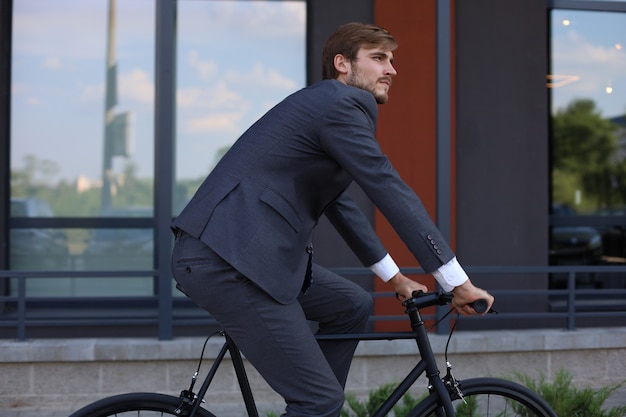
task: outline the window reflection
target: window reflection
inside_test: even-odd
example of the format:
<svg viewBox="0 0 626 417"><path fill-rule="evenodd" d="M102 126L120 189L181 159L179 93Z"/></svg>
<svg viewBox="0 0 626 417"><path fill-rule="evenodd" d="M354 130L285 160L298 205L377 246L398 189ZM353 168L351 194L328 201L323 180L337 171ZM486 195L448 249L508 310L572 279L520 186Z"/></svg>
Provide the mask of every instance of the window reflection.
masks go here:
<svg viewBox="0 0 626 417"><path fill-rule="evenodd" d="M121 299L127 297L144 297L152 295L154 291L153 287L154 283L152 277L110 277L102 278L98 277L84 278L62 278L30 277L26 282L25 295L30 298L43 297L47 299L73 297L94 297L101 302L104 297L115 297ZM18 280L14 278L10 278L9 283L11 289L10 296L17 296Z"/></svg>
<svg viewBox="0 0 626 417"><path fill-rule="evenodd" d="M153 0L57 0L15 0L13 8L11 134L11 197L38 197L50 204L56 216L73 217L99 216L104 208L153 204L153 133L155 6Z"/></svg>
<svg viewBox="0 0 626 417"><path fill-rule="evenodd" d="M550 264L626 264L626 53L624 49L626 20L626 14L567 10L553 10L552 15L552 66L548 81L551 94L552 110L551 152L552 156L552 219L559 219L559 224L551 228ZM577 288L626 288L626 278L607 274L577 274ZM554 276L551 283L553 288L565 288L567 277ZM586 215L584 223L570 220Z"/></svg>
<svg viewBox="0 0 626 417"><path fill-rule="evenodd" d="M114 229L93 229L82 257L82 261L86 270L151 270L153 266L153 229L132 228Z"/></svg>
<svg viewBox="0 0 626 417"><path fill-rule="evenodd" d="M13 219L51 218L55 221L76 217L109 218L107 228L37 228L22 224L10 230L10 268L14 270L75 271L152 271L154 267L154 233L152 225L154 193L154 84L155 0L14 0L13 12L11 122L11 195ZM178 1L177 72L177 181L174 191L174 215L179 211L206 175L241 132L278 101L305 85L305 1ZM28 278L26 288L28 296L148 296L154 294L154 277L116 277ZM112 223L110 218L135 218L139 223ZM7 290L15 296L17 280L11 279ZM17 204L29 200L28 207Z"/></svg>
<svg viewBox="0 0 626 417"><path fill-rule="evenodd" d="M10 234L10 265L12 269L19 270L64 270L68 268L69 260L68 237L66 231L58 229L42 228L21 228L12 230ZM10 217L34 218L41 217L53 217L54 213L47 202L38 198L19 198L11 198L10 205Z"/></svg>
<svg viewBox="0 0 626 417"><path fill-rule="evenodd" d="M124 296L138 295L143 296L150 296L154 294L154 279L150 272L145 273L151 276L123 276L126 271L153 271L153 262L154 234L152 228L99 228L93 229L14 228L10 235L10 266L12 271L78 271L119 271L119 276L93 277L83 277L74 275L66 278L52 277L29 278L26 282L26 292L29 297L82 296L103 296L107 295ZM17 280L11 280L10 294L17 295ZM134 213L128 213L132 216L141 214L141 209Z"/></svg>
<svg viewBox="0 0 626 417"><path fill-rule="evenodd" d="M152 217L154 157L154 84L155 0L57 0L15 0L13 4L11 124L11 219L22 220L22 225L10 229L9 268L18 271L40 271L153 270L153 228L95 229L33 227L23 222L39 218L78 217ZM26 282L27 296L58 296L153 295L154 277L84 278L68 277L29 278ZM18 281L12 278L5 289L15 296Z"/></svg>
<svg viewBox="0 0 626 417"><path fill-rule="evenodd" d="M305 62L306 2L300 1L178 1L177 74L176 188L174 192L174 210L176 215L196 190L200 183L243 131L271 107L288 95L305 85Z"/></svg>

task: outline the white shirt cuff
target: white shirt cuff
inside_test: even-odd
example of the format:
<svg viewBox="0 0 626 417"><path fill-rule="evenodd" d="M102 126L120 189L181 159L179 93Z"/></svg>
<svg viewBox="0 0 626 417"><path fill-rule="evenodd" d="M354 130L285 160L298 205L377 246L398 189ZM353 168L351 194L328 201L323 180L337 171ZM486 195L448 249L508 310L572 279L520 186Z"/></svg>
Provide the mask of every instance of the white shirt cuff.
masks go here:
<svg viewBox="0 0 626 417"><path fill-rule="evenodd" d="M388 253L384 258L368 268L385 282L389 281L392 278L397 274L400 270L395 262Z"/></svg>
<svg viewBox="0 0 626 417"><path fill-rule="evenodd" d="M453 259L436 270L432 274L438 282L444 291L448 292L452 291L455 287L459 286L469 279L466 273L457 260L455 256Z"/></svg>

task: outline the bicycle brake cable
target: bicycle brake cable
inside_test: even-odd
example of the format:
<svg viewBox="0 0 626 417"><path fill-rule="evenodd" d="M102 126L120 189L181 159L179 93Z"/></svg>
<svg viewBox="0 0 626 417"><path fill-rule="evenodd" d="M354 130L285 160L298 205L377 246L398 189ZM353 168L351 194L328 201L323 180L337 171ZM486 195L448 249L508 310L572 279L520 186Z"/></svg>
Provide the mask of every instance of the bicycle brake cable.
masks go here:
<svg viewBox="0 0 626 417"><path fill-rule="evenodd" d="M193 391L201 366L204 357L204 353L207 345L210 338L216 335L221 333L221 329L211 334L205 339L198 364L197 370L195 372L192 377L189 389L181 391L179 398L182 400L175 410L176 415L182 415L184 409L185 411L188 407L192 407L196 399L196 395Z"/></svg>
<svg viewBox="0 0 626 417"><path fill-rule="evenodd" d="M457 318L454 322L452 326L446 343L445 352L445 358L446 364L448 361L448 356L447 358L448 348L449 344L453 333L455 329L459 316L458 311L457 314ZM446 318L455 310L451 309L429 327L427 328L427 332L431 331L431 330L439 324Z"/></svg>
<svg viewBox="0 0 626 417"><path fill-rule="evenodd" d="M451 370L452 366L448 360L448 350L450 341L453 333L459 320L460 316L457 310L456 319L451 327L447 342L446 343L445 351L444 355L446 364L446 376L442 379L447 387L452 399L461 399L467 406L467 401L465 400L464 395L460 388L460 384L452 374Z"/></svg>
<svg viewBox="0 0 626 417"><path fill-rule="evenodd" d="M190 393L192 391L198 376L204 356L205 350L207 346L209 339L218 334L223 333L221 332L223 331L219 330L211 334L205 339L196 371L192 377L192 381L189 389Z"/></svg>
<svg viewBox="0 0 626 417"><path fill-rule="evenodd" d="M449 315L453 311L451 310L450 310L429 327L427 328L427 332L431 330L436 326Z"/></svg>
<svg viewBox="0 0 626 417"><path fill-rule="evenodd" d="M449 335L446 344L444 355L446 363L447 364L449 363L448 358L448 350L449 344L451 340L452 335L455 329L459 319L459 314L457 311L457 316L453 323L452 327L451 327ZM451 310L447 313L449 314L454 310Z"/></svg>

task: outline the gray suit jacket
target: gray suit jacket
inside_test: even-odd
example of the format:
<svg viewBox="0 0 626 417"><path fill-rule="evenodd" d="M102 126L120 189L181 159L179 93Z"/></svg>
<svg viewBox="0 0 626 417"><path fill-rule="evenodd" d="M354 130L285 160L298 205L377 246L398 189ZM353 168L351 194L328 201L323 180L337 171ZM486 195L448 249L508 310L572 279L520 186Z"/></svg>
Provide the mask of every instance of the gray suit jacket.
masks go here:
<svg viewBox="0 0 626 417"><path fill-rule="evenodd" d="M387 252L365 216L344 190L355 180L391 224L425 270L430 273L452 259L454 255L413 190L404 183L381 150L375 136L377 105L372 93L332 80L325 80L292 94L269 111L241 136L209 175L172 225L201 240L239 271L262 288L279 302L288 303L298 296L304 278L308 256L306 250L319 219L324 213L366 267L382 259Z"/></svg>

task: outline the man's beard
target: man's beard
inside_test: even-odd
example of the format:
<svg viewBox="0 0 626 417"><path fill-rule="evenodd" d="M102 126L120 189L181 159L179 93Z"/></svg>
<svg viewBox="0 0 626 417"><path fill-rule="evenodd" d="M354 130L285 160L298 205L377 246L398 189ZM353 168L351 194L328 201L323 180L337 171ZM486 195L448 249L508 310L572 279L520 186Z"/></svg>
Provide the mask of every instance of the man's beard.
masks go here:
<svg viewBox="0 0 626 417"><path fill-rule="evenodd" d="M346 80L347 85L359 88L369 92L373 95L376 100L377 104L385 104L388 100L388 93L376 93L376 87L378 80L374 84L373 86L367 84L361 79L360 74L356 66L353 66L353 71L350 75Z"/></svg>

